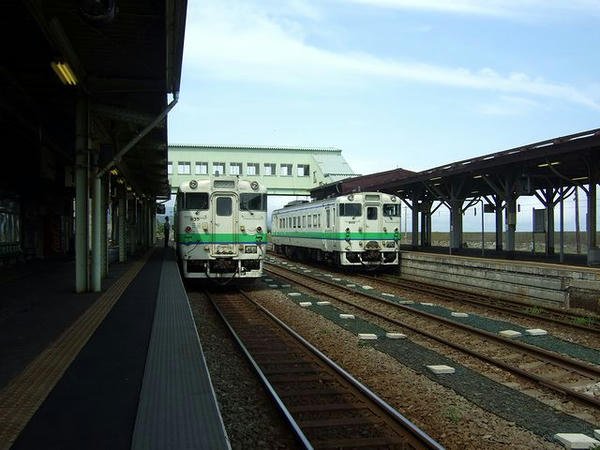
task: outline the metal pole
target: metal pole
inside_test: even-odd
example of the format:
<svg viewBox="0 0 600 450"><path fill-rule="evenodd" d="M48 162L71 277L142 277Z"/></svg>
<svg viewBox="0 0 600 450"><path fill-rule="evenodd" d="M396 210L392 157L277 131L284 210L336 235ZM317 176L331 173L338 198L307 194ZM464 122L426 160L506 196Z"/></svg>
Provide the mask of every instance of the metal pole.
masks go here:
<svg viewBox="0 0 600 450"><path fill-rule="evenodd" d="M108 210L108 202L110 198L110 192L107 177L102 180L101 199L101 257L102 265L101 263L102 270L101 275L104 280L108 275L108 216L107 218Z"/></svg>
<svg viewBox="0 0 600 450"><path fill-rule="evenodd" d="M88 155L87 141L88 137L88 106L86 97L80 97L77 102L76 135L75 193L75 255L76 271L75 289L77 293L85 292L88 288L88 263L87 230L88 215L87 211L88 195L87 159Z"/></svg>
<svg viewBox="0 0 600 450"><path fill-rule="evenodd" d="M579 215L579 211L578 192L579 188L577 186L575 189L575 218L576 240L576 246L577 254L580 254L581 250L580 236Z"/></svg>
<svg viewBox="0 0 600 450"><path fill-rule="evenodd" d="M563 263L564 261L564 200L563 202L564 196L563 188L561 185L560 190L560 262Z"/></svg>
<svg viewBox="0 0 600 450"><path fill-rule="evenodd" d="M125 262L127 259L127 238L126 215L126 191L123 184L119 189L118 210L119 243L119 262Z"/></svg>
<svg viewBox="0 0 600 450"><path fill-rule="evenodd" d="M102 222L102 182L101 178L93 177L92 192L92 269L92 292L101 292L102 255L102 246L101 242L102 236L101 228Z"/></svg>
<svg viewBox="0 0 600 450"><path fill-rule="evenodd" d="M484 224L484 206L483 199L480 199L481 205L481 223L482 235L481 233L482 239L482 256L484 256L485 246L485 240L484 233L485 235Z"/></svg>

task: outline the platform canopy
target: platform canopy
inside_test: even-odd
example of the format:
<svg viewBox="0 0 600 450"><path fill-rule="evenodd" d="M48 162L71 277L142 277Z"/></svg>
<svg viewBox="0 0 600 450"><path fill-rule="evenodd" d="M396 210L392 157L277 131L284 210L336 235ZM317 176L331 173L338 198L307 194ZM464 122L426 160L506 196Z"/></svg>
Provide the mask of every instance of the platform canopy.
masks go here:
<svg viewBox="0 0 600 450"><path fill-rule="evenodd" d="M453 196L461 199L495 194L506 187L510 190L522 195L531 195L537 190L551 187L556 188L563 186L584 185L598 172L600 163L600 128L571 135L563 136L502 151L452 163L418 172L397 169L339 181L314 188L310 194L317 198L327 197L333 193L343 193L372 190L391 193L409 199L417 192L421 200L431 199L438 200ZM510 178L511 187L505 186Z"/></svg>
<svg viewBox="0 0 600 450"><path fill-rule="evenodd" d="M68 168L74 164L76 109L77 100L85 97L89 105L90 144L100 159L99 166L109 168L115 165L135 192L149 197L167 195L169 191L166 171L167 153L166 118L161 120L121 158L118 153L132 142L168 106L168 94L179 93L186 8L186 0L78 0L5 0L0 10L0 34L3 44L3 62L0 71L0 129L3 139L3 171L0 189L12 190L21 185L31 184L31 173L56 180L71 176Z"/></svg>

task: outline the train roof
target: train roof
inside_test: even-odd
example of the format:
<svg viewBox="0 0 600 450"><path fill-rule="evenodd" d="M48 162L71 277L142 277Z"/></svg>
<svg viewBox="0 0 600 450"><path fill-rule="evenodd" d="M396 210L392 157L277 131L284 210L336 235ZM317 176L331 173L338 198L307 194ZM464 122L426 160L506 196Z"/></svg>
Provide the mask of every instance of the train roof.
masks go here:
<svg viewBox="0 0 600 450"><path fill-rule="evenodd" d="M288 203L282 208L273 211L273 214L280 212L288 211L296 209L301 209L303 207L328 203L338 203L344 201L352 201L356 202L365 201L370 201L364 197L370 195L379 195L381 200L389 199L392 197L396 197L395 195L381 192L355 192L334 197L330 197L311 201L303 200L296 200ZM350 195L354 198L351 200L347 199Z"/></svg>

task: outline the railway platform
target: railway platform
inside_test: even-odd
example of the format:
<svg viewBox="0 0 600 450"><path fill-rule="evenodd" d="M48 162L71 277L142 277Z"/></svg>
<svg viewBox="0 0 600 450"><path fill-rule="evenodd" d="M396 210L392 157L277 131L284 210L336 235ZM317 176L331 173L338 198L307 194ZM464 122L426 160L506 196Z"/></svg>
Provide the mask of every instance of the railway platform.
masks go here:
<svg viewBox="0 0 600 450"><path fill-rule="evenodd" d="M0 449L54 448L59 449L103 448L230 448L191 313L172 249L154 248L129 263L111 265L111 275L104 280L102 293L74 294L72 284L73 262L59 261L37 265L28 264L23 270L4 273L0 280L2 294L0 301Z"/></svg>
<svg viewBox="0 0 600 450"><path fill-rule="evenodd" d="M432 249L425 251L402 250L400 259L399 272L401 277L408 280L419 281L495 297L563 308L575 308L588 311L596 315L600 314L600 267L586 267L581 257L572 254L566 262L560 263L553 257L536 256L527 258L527 254L520 254L518 258L511 259L501 253L486 250L484 257L471 250L452 254Z"/></svg>

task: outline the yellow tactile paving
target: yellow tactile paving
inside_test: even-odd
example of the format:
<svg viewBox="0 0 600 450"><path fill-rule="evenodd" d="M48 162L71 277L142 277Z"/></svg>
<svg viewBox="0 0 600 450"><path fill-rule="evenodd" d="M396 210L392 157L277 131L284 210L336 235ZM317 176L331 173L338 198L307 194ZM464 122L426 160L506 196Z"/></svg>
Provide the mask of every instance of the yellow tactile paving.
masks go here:
<svg viewBox="0 0 600 450"><path fill-rule="evenodd" d="M12 444L60 379L71 363L101 323L125 290L146 263L152 252L151 250L139 261L135 262L129 270L116 282L66 330L52 343L45 349L17 376L0 392L0 450L8 449Z"/></svg>

